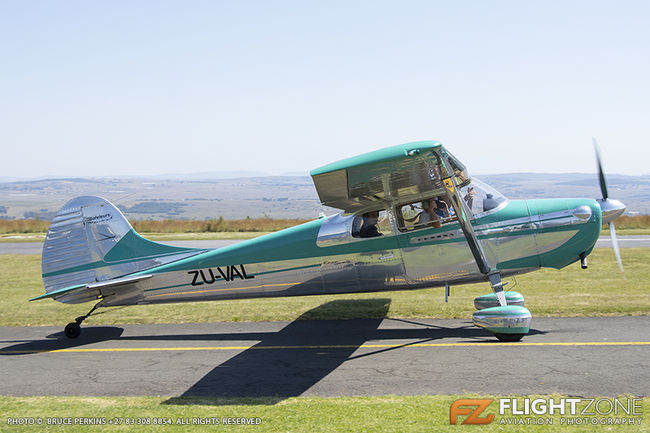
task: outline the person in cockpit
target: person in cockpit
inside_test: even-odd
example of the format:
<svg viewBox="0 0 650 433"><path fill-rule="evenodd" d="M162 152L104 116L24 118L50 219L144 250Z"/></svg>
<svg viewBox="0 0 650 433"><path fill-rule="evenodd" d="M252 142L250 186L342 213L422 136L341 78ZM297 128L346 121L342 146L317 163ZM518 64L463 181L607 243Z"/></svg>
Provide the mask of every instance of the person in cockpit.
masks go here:
<svg viewBox="0 0 650 433"><path fill-rule="evenodd" d="M483 211L488 211L497 207L498 207L499 203L496 199L493 198L493 194L489 193L488 193L483 201Z"/></svg>
<svg viewBox="0 0 650 433"><path fill-rule="evenodd" d="M464 198L470 210L472 210L473 204L474 199L476 194L474 187L470 186L467 190L467 192Z"/></svg>
<svg viewBox="0 0 650 433"><path fill-rule="evenodd" d="M378 237L383 235L378 229L377 225L379 220L379 211L370 211L372 212L367 212L362 215L363 222L359 231L359 237L365 238L372 237Z"/></svg>
<svg viewBox="0 0 650 433"><path fill-rule="evenodd" d="M424 211L419 214L417 224L418 225L430 224L432 227L439 228L441 227L440 217L438 213L438 204L436 199L432 198L432 199L422 201L422 206Z"/></svg>

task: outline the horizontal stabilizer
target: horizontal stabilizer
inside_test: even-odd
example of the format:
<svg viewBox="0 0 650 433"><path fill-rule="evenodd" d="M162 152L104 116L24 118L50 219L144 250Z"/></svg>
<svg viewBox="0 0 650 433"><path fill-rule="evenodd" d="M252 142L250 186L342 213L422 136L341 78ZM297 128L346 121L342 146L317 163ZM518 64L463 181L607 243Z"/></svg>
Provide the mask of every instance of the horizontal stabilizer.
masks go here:
<svg viewBox="0 0 650 433"><path fill-rule="evenodd" d="M52 298L56 299L60 297L67 296L77 298L81 298L89 300L98 298L107 295L107 290L111 288L110 292L114 294L116 288L129 285L152 277L154 275L137 275L139 276L126 277L100 282L88 284L84 284L67 287L52 291L31 299L29 300L31 301L48 298Z"/></svg>

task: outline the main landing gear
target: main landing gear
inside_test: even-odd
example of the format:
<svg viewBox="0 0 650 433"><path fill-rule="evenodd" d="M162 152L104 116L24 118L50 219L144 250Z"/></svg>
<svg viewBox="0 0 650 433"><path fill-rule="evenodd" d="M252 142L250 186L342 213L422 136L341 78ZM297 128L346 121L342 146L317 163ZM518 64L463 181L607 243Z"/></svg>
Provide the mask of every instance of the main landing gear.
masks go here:
<svg viewBox="0 0 650 433"><path fill-rule="evenodd" d="M74 322L71 322L67 324L64 330L65 336L70 339L75 339L81 334L81 330L80 326L84 320L90 316L94 311L100 307L101 301L100 301L85 315L77 317Z"/></svg>
<svg viewBox="0 0 650 433"><path fill-rule="evenodd" d="M502 284L499 273L489 275L489 277L494 293L477 297L474 301L475 306L478 311L474 313L472 317L474 325L481 327L493 333L498 340L504 342L516 342L522 339L529 331L531 319L530 311L524 307L524 298L520 293L512 291L504 292L503 290L504 282Z"/></svg>

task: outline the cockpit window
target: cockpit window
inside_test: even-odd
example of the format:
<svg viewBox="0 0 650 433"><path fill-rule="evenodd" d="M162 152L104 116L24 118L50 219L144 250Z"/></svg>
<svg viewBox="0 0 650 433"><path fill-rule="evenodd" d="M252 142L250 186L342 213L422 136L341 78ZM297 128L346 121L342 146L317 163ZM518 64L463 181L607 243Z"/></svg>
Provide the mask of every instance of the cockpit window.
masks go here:
<svg viewBox="0 0 650 433"><path fill-rule="evenodd" d="M355 217L352 223L352 228L351 233L354 238L367 238L378 237L391 234L390 222L386 210L377 210L360 214Z"/></svg>
<svg viewBox="0 0 650 433"><path fill-rule="evenodd" d="M500 206L507 201L506 197L490 186L473 177L471 183L467 186L461 189L461 195L473 214L475 215L487 212Z"/></svg>

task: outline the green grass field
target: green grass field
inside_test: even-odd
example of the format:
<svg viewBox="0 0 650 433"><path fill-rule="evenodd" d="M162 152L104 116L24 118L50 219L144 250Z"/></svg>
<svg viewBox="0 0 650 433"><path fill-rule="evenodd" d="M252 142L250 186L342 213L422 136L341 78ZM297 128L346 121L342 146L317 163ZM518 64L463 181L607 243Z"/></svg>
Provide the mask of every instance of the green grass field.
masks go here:
<svg viewBox="0 0 650 433"><path fill-rule="evenodd" d="M648 432L650 424L646 418L641 425L608 426L604 425L562 426L560 415L551 416L553 425L526 425L517 427L501 424L496 400L481 415L495 414L493 422L486 425L449 425L449 412L451 404L459 398L498 398L493 396L461 395L440 396L396 396L328 398L306 397L284 399L279 401L273 398L227 399L169 399L158 397L0 397L1 420L0 431L50 432L120 432L127 431L150 432L213 431L288 432L457 432L461 431L500 432L524 431L533 433L544 432ZM39 425L12 428L7 425L7 418L13 417L39 418L46 424L48 418L98 418L122 420L122 425L54 426ZM154 425L155 420L168 420L175 424L177 419L210 418L235 418L260 418L259 425L227 425L207 426ZM650 413L650 398L644 398L641 404L642 413ZM548 396L558 401L561 395Z"/></svg>
<svg viewBox="0 0 650 433"><path fill-rule="evenodd" d="M388 316L395 318L469 318L474 311L473 302L474 297L490 292L489 284L484 283L452 287L449 303L445 304L443 288L363 294L315 296L136 306L102 310L106 313L90 317L86 324L183 323L228 321L262 321L306 319L345 319L365 317L381 317L383 310L319 308L312 314L305 313L333 300L391 298ZM608 249L596 249L590 256L590 268L583 271L576 263L562 270L547 269L507 279L510 283L506 288L520 291L526 297L526 305L534 316L577 316L646 315L650 313L650 298L648 292L650 249L622 249L622 256L626 269L625 279L619 272L612 252ZM76 316L84 314L91 308L91 303L71 305L63 304L48 299L32 302L26 301L43 293L39 255L0 255L0 326L49 325L63 326Z"/></svg>

